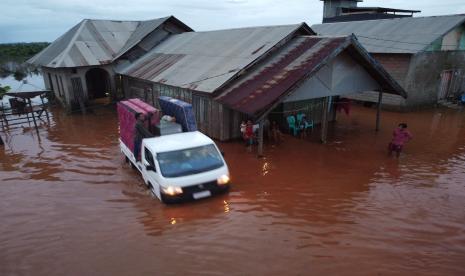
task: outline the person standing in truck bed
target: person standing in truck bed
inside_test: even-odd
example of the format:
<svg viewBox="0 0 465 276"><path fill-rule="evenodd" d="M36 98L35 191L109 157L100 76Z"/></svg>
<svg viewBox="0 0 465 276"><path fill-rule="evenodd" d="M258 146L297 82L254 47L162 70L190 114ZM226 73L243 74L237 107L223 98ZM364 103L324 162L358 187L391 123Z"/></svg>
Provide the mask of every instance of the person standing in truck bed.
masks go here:
<svg viewBox="0 0 465 276"><path fill-rule="evenodd" d="M136 161L140 161L140 155L142 139L145 138L154 136L146 129L145 124L145 117L143 114L137 113L135 117L136 121L134 133L134 156L136 160Z"/></svg>

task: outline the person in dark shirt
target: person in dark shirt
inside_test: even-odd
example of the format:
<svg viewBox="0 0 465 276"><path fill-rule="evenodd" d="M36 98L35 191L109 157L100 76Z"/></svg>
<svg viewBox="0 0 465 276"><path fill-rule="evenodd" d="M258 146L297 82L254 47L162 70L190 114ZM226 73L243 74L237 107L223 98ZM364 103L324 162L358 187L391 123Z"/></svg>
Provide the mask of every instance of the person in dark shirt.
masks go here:
<svg viewBox="0 0 465 276"><path fill-rule="evenodd" d="M134 134L134 154L136 161L140 161L140 155L142 139L145 138L150 137L152 136L150 132L146 129L145 124L145 117L143 114L137 113L135 117L136 119L135 129Z"/></svg>

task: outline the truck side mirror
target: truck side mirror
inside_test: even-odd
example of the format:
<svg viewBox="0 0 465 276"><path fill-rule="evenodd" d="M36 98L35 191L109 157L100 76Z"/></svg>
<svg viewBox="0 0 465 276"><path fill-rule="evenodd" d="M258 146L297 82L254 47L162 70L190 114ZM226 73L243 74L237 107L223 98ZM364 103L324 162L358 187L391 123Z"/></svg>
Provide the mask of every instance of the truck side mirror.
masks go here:
<svg viewBox="0 0 465 276"><path fill-rule="evenodd" d="M224 151L220 151L221 155L224 157L225 156L225 152Z"/></svg>
<svg viewBox="0 0 465 276"><path fill-rule="evenodd" d="M147 171L152 171L156 172L156 171L155 167L151 165L147 165L146 168Z"/></svg>

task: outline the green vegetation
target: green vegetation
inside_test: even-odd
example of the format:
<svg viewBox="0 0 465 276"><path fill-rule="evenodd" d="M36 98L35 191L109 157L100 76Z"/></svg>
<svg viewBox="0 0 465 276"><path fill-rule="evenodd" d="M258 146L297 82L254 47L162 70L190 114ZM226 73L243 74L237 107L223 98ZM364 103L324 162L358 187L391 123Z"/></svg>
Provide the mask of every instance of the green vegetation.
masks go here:
<svg viewBox="0 0 465 276"><path fill-rule="evenodd" d="M33 72L37 72L37 68L31 65L25 64L24 62L42 50L51 43L45 42L36 42L34 43L20 43L0 44L0 79L13 75L16 80L20 81L25 78L28 73Z"/></svg>
<svg viewBox="0 0 465 276"><path fill-rule="evenodd" d="M42 50L51 43L45 42L35 42L33 43L20 43L0 44L0 61L15 61L22 62L33 56Z"/></svg>
<svg viewBox="0 0 465 276"><path fill-rule="evenodd" d="M4 86L3 88L0 84L0 99L2 99L5 93L7 93L11 88L8 86Z"/></svg>

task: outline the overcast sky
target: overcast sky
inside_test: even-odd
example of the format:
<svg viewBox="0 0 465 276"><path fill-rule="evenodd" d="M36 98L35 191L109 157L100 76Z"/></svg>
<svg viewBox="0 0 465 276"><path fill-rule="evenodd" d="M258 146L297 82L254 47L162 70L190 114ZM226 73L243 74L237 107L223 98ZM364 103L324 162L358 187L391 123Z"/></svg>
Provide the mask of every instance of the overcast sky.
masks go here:
<svg viewBox="0 0 465 276"><path fill-rule="evenodd" d="M0 43L17 42L52 41L85 18L98 19L139 20L145 20L173 15L197 31L252 26L290 24L306 22L310 25L320 23L322 19L322 2L318 0L179 0L160 1L156 0L31 0L0 0ZM405 9L417 9L422 10L421 16L465 13L465 0L413 0L409 1L401 0L366 0L358 6L376 6Z"/></svg>

